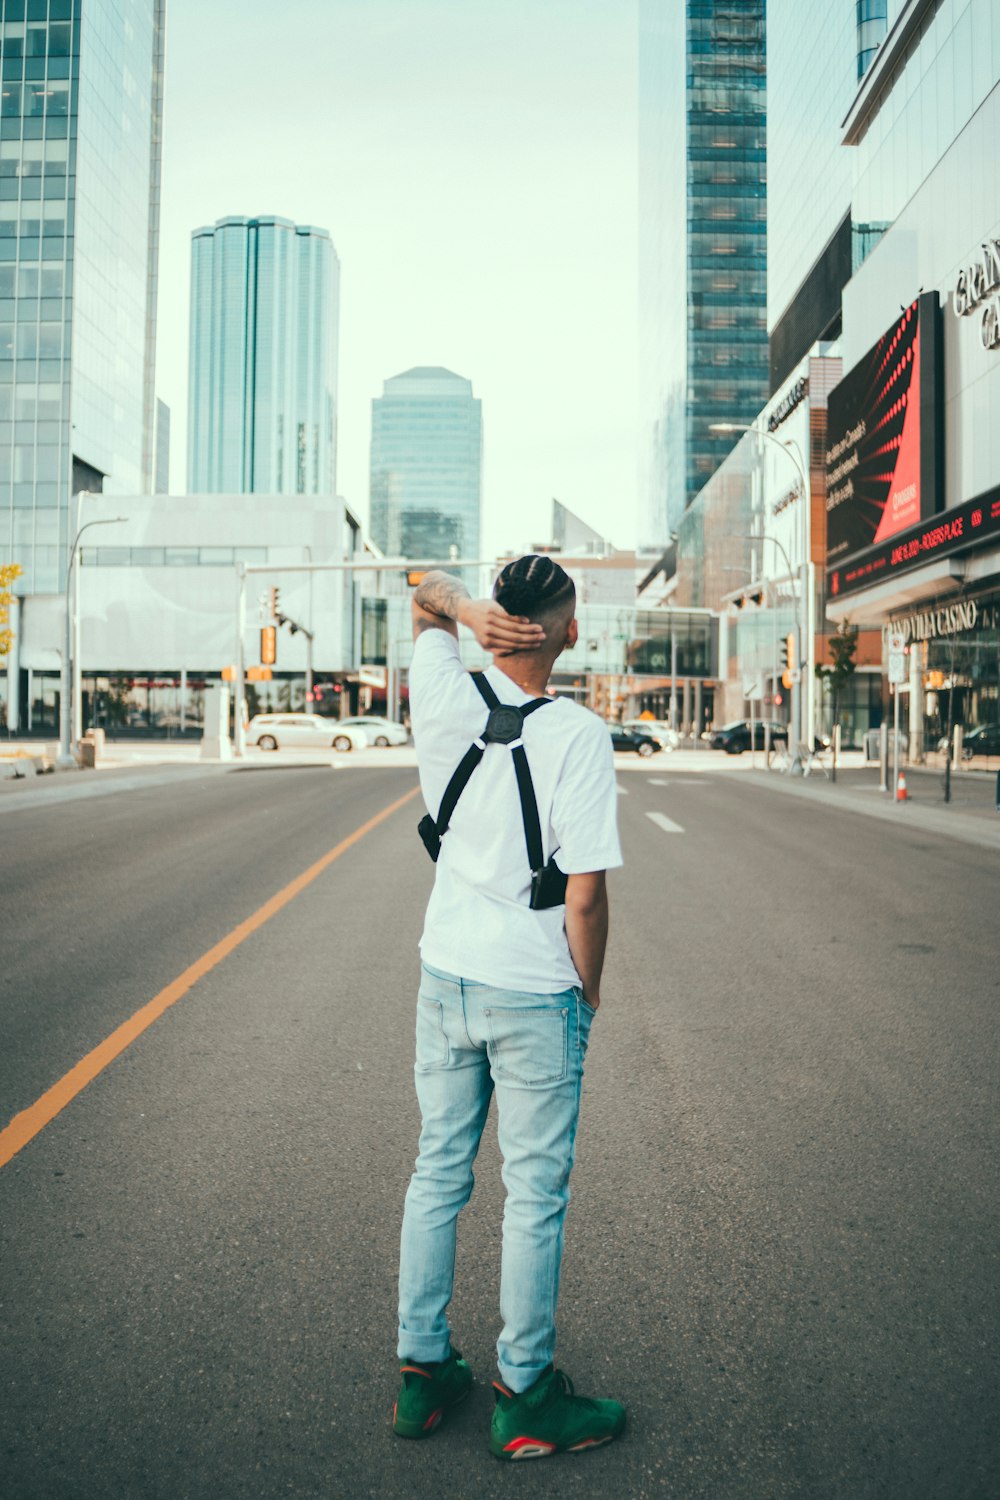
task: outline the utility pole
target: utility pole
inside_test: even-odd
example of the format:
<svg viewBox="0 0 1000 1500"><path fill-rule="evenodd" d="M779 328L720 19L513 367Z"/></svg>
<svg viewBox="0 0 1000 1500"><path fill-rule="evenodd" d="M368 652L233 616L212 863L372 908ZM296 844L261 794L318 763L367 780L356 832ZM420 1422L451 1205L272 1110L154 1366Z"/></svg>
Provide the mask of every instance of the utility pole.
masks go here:
<svg viewBox="0 0 1000 1500"><path fill-rule="evenodd" d="M61 765L75 764L72 748L73 727L75 714L73 702L75 677L77 664L74 658L74 642L79 630L77 595L75 585L74 565L81 537L91 527L125 522L129 518L120 516L92 520L79 527L70 549L66 575L66 605L60 707L60 743L58 760ZM81 491L80 502L85 496Z"/></svg>

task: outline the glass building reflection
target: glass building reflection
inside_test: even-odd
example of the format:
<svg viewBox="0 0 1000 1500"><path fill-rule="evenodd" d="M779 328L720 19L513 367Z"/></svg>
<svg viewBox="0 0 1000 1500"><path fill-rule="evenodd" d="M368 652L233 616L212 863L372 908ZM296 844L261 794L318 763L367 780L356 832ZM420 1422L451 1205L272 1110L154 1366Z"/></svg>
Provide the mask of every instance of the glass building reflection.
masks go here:
<svg viewBox="0 0 1000 1500"><path fill-rule="evenodd" d="M749 423L768 395L766 312L766 101L764 0L686 0L686 4L641 0L639 72L640 167L639 286L641 438L640 545L663 548L689 505L733 445L734 438L710 430L718 422Z"/></svg>
<svg viewBox="0 0 1000 1500"><path fill-rule="evenodd" d="M470 559L479 555L481 527L482 402L473 396L472 382L440 367L417 367L385 381L382 397L373 399L370 476L371 526L373 541L388 555L418 558L447 558L454 547L459 555Z"/></svg>
<svg viewBox="0 0 1000 1500"><path fill-rule="evenodd" d="M339 305L339 261L328 231L272 216L249 218L234 216L193 232L189 374L188 489L195 493L335 494L336 490L336 382Z"/></svg>
<svg viewBox="0 0 1000 1500"><path fill-rule="evenodd" d="M71 494L81 490L133 493L151 489L153 460L156 269L158 237L164 0L133 0L126 17L114 0L3 0L0 38L0 554L22 566L19 594L61 591L76 514L71 515Z"/></svg>

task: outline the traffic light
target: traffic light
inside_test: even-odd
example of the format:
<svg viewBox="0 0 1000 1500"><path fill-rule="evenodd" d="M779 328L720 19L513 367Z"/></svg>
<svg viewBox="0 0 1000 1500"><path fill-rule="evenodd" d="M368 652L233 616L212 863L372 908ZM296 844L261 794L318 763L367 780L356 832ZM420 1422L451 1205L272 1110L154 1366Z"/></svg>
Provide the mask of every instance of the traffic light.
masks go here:
<svg viewBox="0 0 1000 1500"><path fill-rule="evenodd" d="M262 665L269 666L274 665L276 661L277 627L273 625L261 627L260 638L260 661Z"/></svg>
<svg viewBox="0 0 1000 1500"><path fill-rule="evenodd" d="M407 585L412 588L416 588L424 579L426 575L426 570L408 570L406 576Z"/></svg>
<svg viewBox="0 0 1000 1500"><path fill-rule="evenodd" d="M793 673L797 668L796 640L794 631L788 633L782 643L782 657L781 664L783 669L781 678L783 686L788 690L793 684Z"/></svg>
<svg viewBox="0 0 1000 1500"><path fill-rule="evenodd" d="M270 617L273 620L277 619L279 612L279 588L276 586L271 586L269 591Z"/></svg>

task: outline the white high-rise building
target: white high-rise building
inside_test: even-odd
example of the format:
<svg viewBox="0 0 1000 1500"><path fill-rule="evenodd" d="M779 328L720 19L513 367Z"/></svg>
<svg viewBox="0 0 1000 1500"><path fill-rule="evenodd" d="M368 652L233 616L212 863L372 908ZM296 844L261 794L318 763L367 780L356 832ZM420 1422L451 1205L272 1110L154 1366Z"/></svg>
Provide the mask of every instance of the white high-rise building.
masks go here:
<svg viewBox="0 0 1000 1500"><path fill-rule="evenodd" d="M339 299L339 261L328 231L271 216L228 217L193 232L189 372L188 489L197 493L335 494L336 487L336 395Z"/></svg>

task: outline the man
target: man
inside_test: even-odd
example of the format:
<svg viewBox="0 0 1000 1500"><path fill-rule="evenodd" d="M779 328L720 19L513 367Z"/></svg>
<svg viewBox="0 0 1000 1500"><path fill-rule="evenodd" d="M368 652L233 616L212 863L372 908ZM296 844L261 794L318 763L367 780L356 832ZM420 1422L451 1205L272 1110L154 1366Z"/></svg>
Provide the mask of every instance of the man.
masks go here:
<svg viewBox="0 0 1000 1500"><path fill-rule="evenodd" d="M406 1196L401 1242L399 1332L402 1385L394 1411L394 1431L402 1437L427 1437L472 1385L471 1370L451 1344L446 1311L452 1297L457 1217L472 1192L474 1161L494 1090L505 1188L498 1382L489 1446L499 1459L538 1457L607 1443L625 1428L625 1409L617 1402L578 1398L568 1378L554 1367L555 1313L585 1052L597 1008L609 924L605 871L622 863L617 831L617 798L610 736L601 720L570 700L544 697L554 661L577 640L574 584L551 558L531 555L509 564L498 577L492 600L472 601L459 580L438 571L427 575L413 594L414 653L410 673L410 703L421 783L431 822L442 828L441 802L457 767L476 740L483 751L441 835L429 833L439 857L421 943L422 975L418 999L415 1078L422 1119L418 1161ZM528 762L543 851L557 886L539 910L532 885L517 747ZM460 663L457 623L467 626L493 658L481 688ZM483 743L487 715L497 702L524 711L507 737Z"/></svg>

